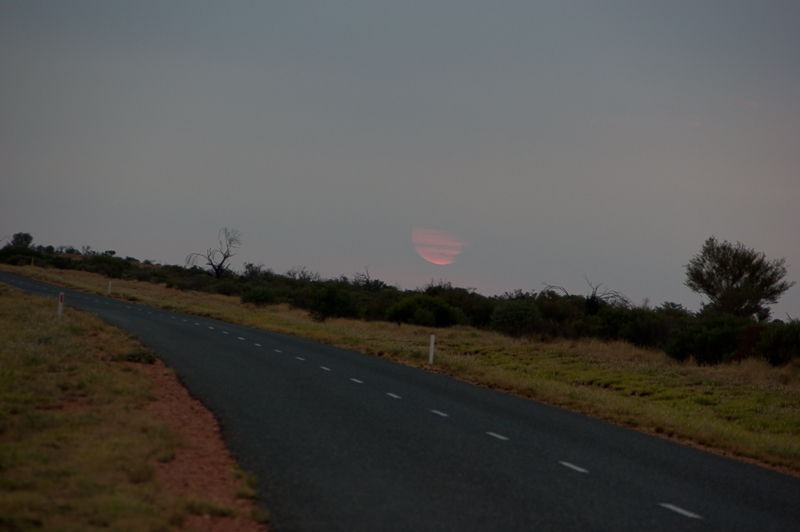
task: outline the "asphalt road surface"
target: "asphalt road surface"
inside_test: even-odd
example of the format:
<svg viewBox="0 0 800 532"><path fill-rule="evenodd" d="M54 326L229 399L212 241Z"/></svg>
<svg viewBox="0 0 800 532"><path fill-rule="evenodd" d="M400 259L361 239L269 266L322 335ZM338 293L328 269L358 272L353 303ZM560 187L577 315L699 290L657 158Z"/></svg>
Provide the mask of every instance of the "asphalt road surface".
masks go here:
<svg viewBox="0 0 800 532"><path fill-rule="evenodd" d="M260 503L270 510L275 531L584 531L588 530L639 531L711 530L800 531L800 479L632 431L574 413L360 354L305 340L65 289L0 272L0 281L34 294L55 296L64 291L66 305L98 315L108 323L136 334L176 371L188 389L219 417L232 452L243 467L259 476Z"/></svg>

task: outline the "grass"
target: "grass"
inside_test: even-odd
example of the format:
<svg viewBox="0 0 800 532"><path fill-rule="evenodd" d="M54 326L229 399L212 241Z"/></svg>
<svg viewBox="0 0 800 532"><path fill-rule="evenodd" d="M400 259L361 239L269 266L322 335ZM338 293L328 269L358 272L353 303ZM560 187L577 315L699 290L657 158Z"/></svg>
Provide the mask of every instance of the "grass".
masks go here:
<svg viewBox="0 0 800 532"><path fill-rule="evenodd" d="M180 442L175 432L144 408L154 398L151 380L137 367L151 356L132 336L104 324L99 318L68 310L57 320L54 301L25 295L0 283L0 530L25 530L34 529L88 531L105 529L139 531L173 530L181 527L188 512L226 516L233 512L203 501L189 500L162 493L155 477L153 461L171 461Z"/></svg>
<svg viewBox="0 0 800 532"><path fill-rule="evenodd" d="M261 309L241 304L237 298L211 294L183 292L148 283L114 280L115 291L148 305L221 319L232 323L299 336L426 369L429 337L436 334L436 361L433 370L495 389L563 407L639 430L707 447L729 455L751 459L800 474L800 362L776 369L760 359L716 366L698 366L692 362L678 363L659 351L640 349L625 343L590 340L535 341L514 339L492 332L463 327L445 329L341 319L313 322L305 312L278 305ZM83 272L47 270L39 268L1 266L5 270L104 295L108 287L106 278Z"/></svg>

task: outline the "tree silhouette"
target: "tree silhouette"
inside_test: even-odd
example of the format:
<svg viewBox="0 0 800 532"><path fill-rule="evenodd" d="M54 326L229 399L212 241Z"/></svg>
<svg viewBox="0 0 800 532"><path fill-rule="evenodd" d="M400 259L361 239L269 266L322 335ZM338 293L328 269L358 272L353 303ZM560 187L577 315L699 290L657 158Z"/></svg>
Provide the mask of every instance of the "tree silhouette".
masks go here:
<svg viewBox="0 0 800 532"><path fill-rule="evenodd" d="M187 256L185 263L195 265L201 258L211 268L216 278L220 279L229 267L228 260L236 254L232 251L240 246L243 234L240 231L223 227L218 234L219 248L209 248L205 254L199 253L192 253Z"/></svg>
<svg viewBox="0 0 800 532"><path fill-rule="evenodd" d="M764 305L776 303L780 296L796 283L783 281L787 274L785 259L768 260L764 253L749 249L741 243L732 244L727 241L720 243L712 235L704 244L699 254L692 258L686 268L687 279L684 284L694 291L706 295L710 302L704 306L704 310L747 318L755 317L760 321L767 320L771 311Z"/></svg>

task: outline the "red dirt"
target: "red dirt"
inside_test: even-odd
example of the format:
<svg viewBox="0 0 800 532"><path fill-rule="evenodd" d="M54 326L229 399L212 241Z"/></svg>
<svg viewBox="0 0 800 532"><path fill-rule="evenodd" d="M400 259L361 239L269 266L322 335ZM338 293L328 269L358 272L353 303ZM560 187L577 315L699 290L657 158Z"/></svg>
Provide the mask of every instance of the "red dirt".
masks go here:
<svg viewBox="0 0 800 532"><path fill-rule="evenodd" d="M266 525L257 523L250 516L253 501L236 497L236 491L243 484L234 474L234 461L222 437L220 427L213 414L194 398L162 361L158 360L155 364L140 366L154 381L154 391L158 398L147 407L180 434L183 445L177 446L175 459L166 463L154 462L157 477L166 493L175 495L205 500L222 507L234 509L239 517L219 517L188 515L184 525L186 529L201 532L267 532L271 529Z"/></svg>

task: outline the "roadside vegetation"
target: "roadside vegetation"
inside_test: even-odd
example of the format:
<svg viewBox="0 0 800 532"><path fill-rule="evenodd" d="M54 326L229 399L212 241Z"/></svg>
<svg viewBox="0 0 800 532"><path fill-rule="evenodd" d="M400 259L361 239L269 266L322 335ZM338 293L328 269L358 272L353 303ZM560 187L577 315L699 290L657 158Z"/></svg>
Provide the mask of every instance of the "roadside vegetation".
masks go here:
<svg viewBox="0 0 800 532"><path fill-rule="evenodd" d="M211 501L173 496L163 493L156 479L154 463L172 461L185 442L170 427L145 408L154 398L151 379L138 367L154 360L154 355L124 332L106 325L99 318L69 310L58 320L53 300L29 296L0 284L0 530L47 530L82 531L99 530L162 531L180 529L189 514L224 516L234 514L233 510L217 506ZM252 483L242 482L249 498L253 496Z"/></svg>
<svg viewBox="0 0 800 532"><path fill-rule="evenodd" d="M0 250L0 269L104 295L111 281L113 297L272 331L295 335L436 371L496 389L564 407L640 430L705 446L721 452L800 472L800 321L771 320L767 306L793 285L783 280L787 273L782 260L772 261L746 247L710 239L687 267L687 284L708 296L710 302L696 313L668 301L655 307L633 304L623 295L589 283L586 295L577 295L552 285L537 293L519 290L492 298L440 281L415 290L400 290L370 277L369 271L327 280L303 267L278 274L262 265L246 264L239 274L228 269L233 247L226 237L233 234L235 246L241 243L241 232L220 232L220 251L199 255L209 263L210 271L193 266L166 266L115 257L113 252L98 253L27 246L7 246ZM436 334L436 362L432 368L426 363L430 334Z"/></svg>

